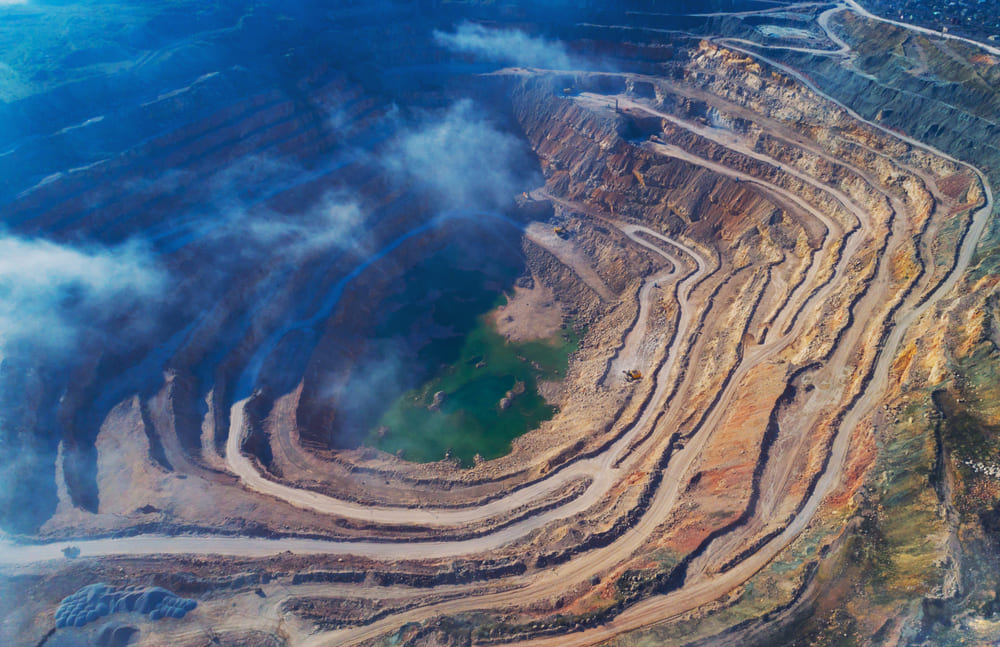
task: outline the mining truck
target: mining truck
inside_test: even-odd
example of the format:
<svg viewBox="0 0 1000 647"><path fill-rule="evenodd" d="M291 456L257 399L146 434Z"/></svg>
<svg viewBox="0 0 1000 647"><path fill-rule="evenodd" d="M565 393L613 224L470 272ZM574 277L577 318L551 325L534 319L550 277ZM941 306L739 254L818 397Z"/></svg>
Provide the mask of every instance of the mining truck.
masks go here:
<svg viewBox="0 0 1000 647"><path fill-rule="evenodd" d="M625 376L627 382L631 382L636 381L642 378L642 373L638 370L626 370L622 372L626 375Z"/></svg>

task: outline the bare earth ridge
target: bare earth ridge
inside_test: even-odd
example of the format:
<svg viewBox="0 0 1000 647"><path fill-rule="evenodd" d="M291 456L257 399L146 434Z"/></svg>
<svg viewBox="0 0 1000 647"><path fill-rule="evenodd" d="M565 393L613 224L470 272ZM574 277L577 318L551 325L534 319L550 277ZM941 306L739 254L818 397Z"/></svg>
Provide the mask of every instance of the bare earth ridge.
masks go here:
<svg viewBox="0 0 1000 647"><path fill-rule="evenodd" d="M312 291L308 307L293 309L294 292L262 298L236 346L222 355L201 355L233 317L223 301L157 351L172 358L158 386L115 401L94 429L94 505L86 504L70 441L61 442L54 472L59 504L37 530L0 536L0 570L7 592L21 592L0 633L18 644L45 644L51 633L60 597L93 581L158 583L200 602L184 619L136 620L139 644L433 645L766 644L800 621L857 544L889 444L879 440L921 389L942 389L961 362L940 349L988 342L988 328L939 328L963 316L956 300L993 287L969 288L996 209L988 170L862 114L809 73L816 59L830 60L860 76L867 45L850 25L884 22L928 40L998 55L1000 50L873 16L850 1L699 14L709 33L670 33L609 10L604 24L575 25L575 48L595 47L617 63L573 61L575 70L514 66L473 77L505 102L511 126L537 161L542 178L501 209L451 209L424 221L395 217L408 198L366 184L386 213L364 240L316 275L291 263L281 276ZM583 335L565 376L551 385L553 418L513 442L510 454L463 468L450 459L420 465L374 449L338 447L339 406L351 396L380 306L419 262L448 247L451 236L495 247L517 238L534 288L520 288L487 319L512 341L554 338L567 321ZM905 644L918 633L904 612L871 612L883 644ZM227 299L243 303L282 279L243 275ZM766 20L794 22L800 31L756 30ZM942 538L938 555L956 556L956 539ZM963 473L938 466L954 491ZM345 161L347 181L370 177ZM941 498L941 524L956 515ZM190 384L206 378L212 387L203 393Z"/></svg>

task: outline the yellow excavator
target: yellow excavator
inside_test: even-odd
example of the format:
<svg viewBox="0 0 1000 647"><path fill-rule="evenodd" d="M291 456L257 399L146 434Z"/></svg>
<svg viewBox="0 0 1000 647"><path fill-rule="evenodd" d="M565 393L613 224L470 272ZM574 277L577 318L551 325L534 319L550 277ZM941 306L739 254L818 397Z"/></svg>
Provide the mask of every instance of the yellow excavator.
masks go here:
<svg viewBox="0 0 1000 647"><path fill-rule="evenodd" d="M564 227L560 226L553 227L553 232L559 237L563 239L567 239L569 237L569 233Z"/></svg>
<svg viewBox="0 0 1000 647"><path fill-rule="evenodd" d="M641 379L642 375L641 371L637 370L626 370L622 372L626 375L625 376L627 382L633 382Z"/></svg>

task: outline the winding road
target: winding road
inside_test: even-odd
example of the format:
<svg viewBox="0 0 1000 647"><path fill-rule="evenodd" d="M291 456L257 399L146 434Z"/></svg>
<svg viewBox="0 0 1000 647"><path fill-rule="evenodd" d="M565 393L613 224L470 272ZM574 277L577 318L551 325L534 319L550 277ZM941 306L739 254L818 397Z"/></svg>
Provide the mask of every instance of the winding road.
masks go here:
<svg viewBox="0 0 1000 647"><path fill-rule="evenodd" d="M433 230L442 220L420 225L361 262L330 291L314 315L265 339L238 381L239 400L232 404L224 464L245 488L304 510L377 524L456 529L500 519L553 494L577 480L589 481L582 494L542 512L527 511L497 530L467 539L440 541L341 541L295 538L268 539L243 537L146 535L27 545L0 538L0 564L14 566L63 559L63 548L78 546L82 558L111 556L226 555L256 558L287 552L306 555L350 555L382 560L449 558L481 554L506 546L548 525L595 509L647 455L667 451L669 432L679 431L683 417L668 394L685 386L679 367L695 343L697 321L705 314L693 296L698 283L718 270L717 264L692 245L639 224L618 220L586 204L569 201L539 189L530 195L589 215L617 228L633 244L667 261L669 269L647 278L639 291L637 319L612 364L611 378L634 365L649 334L651 313L666 292L654 286L676 285L678 315L674 339L664 350L660 367L647 376L655 383L649 402L631 425L600 455L572 460L567 466L482 505L457 508L369 506L268 480L241 448L248 432L245 408L264 361L287 331L313 327L332 311L351 282L405 242ZM382 636L408 622L419 622L440 614L512 606L552 598L619 566L644 546L676 507L699 457L732 405L738 388L754 367L773 360L804 332L807 321L796 314L808 304L821 304L836 291L856 253L875 239L877 226L868 210L845 192L757 150L731 132L684 120L631 97L584 93L572 99L590 110L605 109L612 98L631 111L659 118L730 151L770 167L826 196L856 221L845 223L785 187L665 142L647 141L640 146L657 155L674 158L754 186L795 206L825 228L823 244L803 278L773 315L773 331L763 343L746 348L697 429L669 457L647 509L626 532L607 545L582 552L547 570L507 578L487 592L477 583L439 588L448 598L388 615L368 624L320 632L304 625L290 630L300 644L312 647L354 644ZM981 171L930 146L869 121L819 89L813 81L792 68L743 47L736 39L719 39L727 47L753 57L788 75L862 124L973 172L983 187L984 204L975 211L948 277L933 287L913 290L890 310L888 263L881 263L857 310L880 315L869 325L888 331L873 361L864 396L848 404L833 437L825 467L801 506L776 534L723 572L713 572L704 561L695 562L682 588L638 602L603 625L575 633L528 641L533 645L591 645L641 627L668 620L717 599L747 581L800 535L841 481L852 434L889 388L889 369L910 327L953 290L969 266L995 207L991 185ZM787 433L798 438L827 415L830 407L849 400L852 343L842 343L818 374L833 385L806 398L802 416ZM575 256L571 246L549 240L537 226L532 239L549 249L604 299L612 297L583 256ZM938 37L962 39L872 16L852 0L821 13L818 22L840 49L815 53L849 55L849 45L831 33L826 22L834 12L849 11ZM892 250L906 239L904 204L885 190L883 198L897 217L884 233L886 249ZM751 538L747 529L736 529L705 552L715 560ZM286 595L322 595L324 591L364 597L362 585L315 585ZM797 454L790 451L767 466L775 489L789 480L787 465ZM832 270L833 279L820 286L820 258L830 258L836 245L842 251ZM401 587L382 587L378 596L419 599L421 592ZM273 617L241 620L242 625L271 629ZM859 342L868 322L849 331L848 341ZM759 509L747 528L758 528L769 520ZM863 181L877 187L874 178L858 172ZM1000 49L974 43L999 56ZM816 147L813 154L831 157ZM682 275L686 263L695 269ZM641 443L647 452L633 451Z"/></svg>

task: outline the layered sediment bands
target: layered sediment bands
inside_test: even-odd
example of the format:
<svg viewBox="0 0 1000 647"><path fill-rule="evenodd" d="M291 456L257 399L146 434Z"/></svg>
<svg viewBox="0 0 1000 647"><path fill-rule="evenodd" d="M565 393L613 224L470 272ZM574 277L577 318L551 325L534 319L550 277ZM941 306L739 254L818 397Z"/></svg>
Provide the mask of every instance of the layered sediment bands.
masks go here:
<svg viewBox="0 0 1000 647"><path fill-rule="evenodd" d="M852 58L852 67L863 74L835 72L836 64L822 59L795 61L805 68L831 70L830 87L851 96L851 105L863 114L878 118L881 122L939 146L948 152L972 151L988 168L996 165L997 153L994 139L997 128L995 117L997 97L987 86L997 75L990 56L965 45L910 32L893 25L867 19L849 12L842 12L833 17L832 26L852 43L863 43L863 55ZM878 53L889 47L901 47L915 56L875 65ZM911 114L919 114L923 117L915 122L906 117ZM872 37L877 30L879 38Z"/></svg>
<svg viewBox="0 0 1000 647"><path fill-rule="evenodd" d="M94 573L111 582L147 575L180 594L201 595L198 613L222 635L280 635L300 645L372 644L389 636L409 645L519 641L556 645L594 644L643 627L656 645L762 636L815 600L855 541L851 532L881 523L867 508L879 471L902 480L882 446L936 448L934 500L947 509L928 555L957 550L954 455L972 461L959 401L938 396L949 420L931 444L901 410L928 384L972 398L977 391L954 376L970 355L994 356L1000 340L992 264L961 280L994 204L987 178L975 168L858 116L824 95L795 66L826 70L828 58L861 89L889 82L855 75L872 28L850 12L806 6L792 16L760 13L683 19L705 39L637 28L640 14L608 9L551 29L571 41L568 70L487 67L428 38L437 25L408 5L412 23L376 28L364 12L341 17L367 34L422 38L427 49L396 44L347 75L320 62L298 68L288 88L255 86L241 69L199 80L190 90L129 112L150 119L169 108L189 117L91 168L52 178L10 200L11 224L22 234L118 243L141 232L175 286L137 343L85 337L68 378L16 354L0 357L0 381L25 385L21 403L4 394L4 425L60 432L27 444L55 466L45 511L21 528L33 539L71 538L85 561L67 568L66 580ZM565 370L538 378L552 416L512 442L509 454L463 466L450 457L422 464L365 446L376 430L379 415L400 396L451 370L468 331L503 319L510 340L557 344L579 336ZM436 185L398 161L486 176L499 168L505 194L495 199ZM9 558L58 589L37 561L63 545L12 547ZM33 601L21 625L32 636L47 611ZM433 160L413 154L433 149L440 124L445 146ZM769 41L777 62L752 49L755 37ZM423 393L435 413L453 394ZM181 627L171 641L192 645L200 637ZM226 83L255 89L233 97L219 89ZM544 24L544 15L524 9L523 24ZM577 58L585 50L606 55L599 65ZM524 384L495 402L505 412ZM167 630L151 626L143 636L164 641ZM468 363L477 370L490 366L488 354ZM394 100L410 112L391 115Z"/></svg>

